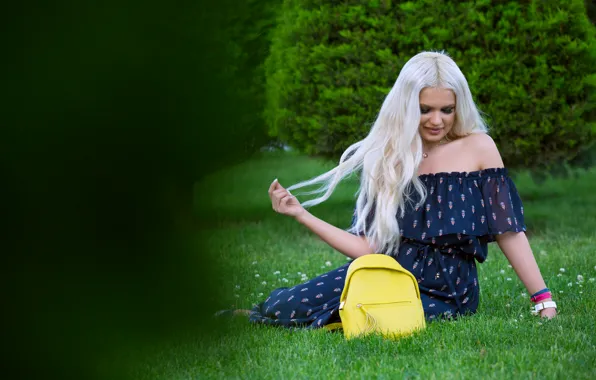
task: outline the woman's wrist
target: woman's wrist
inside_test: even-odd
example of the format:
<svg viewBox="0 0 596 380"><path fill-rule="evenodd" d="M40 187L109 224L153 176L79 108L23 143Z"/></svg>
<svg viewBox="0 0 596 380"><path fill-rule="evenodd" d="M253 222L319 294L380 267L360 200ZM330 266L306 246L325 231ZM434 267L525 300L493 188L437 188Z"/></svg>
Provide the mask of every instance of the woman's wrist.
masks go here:
<svg viewBox="0 0 596 380"><path fill-rule="evenodd" d="M294 217L295 220L302 224L304 224L305 219L307 218L311 215L307 210L303 209L302 210L302 211L296 215Z"/></svg>
<svg viewBox="0 0 596 380"><path fill-rule="evenodd" d="M542 300L538 302L535 303L541 303L554 301L553 300L552 298L548 298L543 300Z"/></svg>

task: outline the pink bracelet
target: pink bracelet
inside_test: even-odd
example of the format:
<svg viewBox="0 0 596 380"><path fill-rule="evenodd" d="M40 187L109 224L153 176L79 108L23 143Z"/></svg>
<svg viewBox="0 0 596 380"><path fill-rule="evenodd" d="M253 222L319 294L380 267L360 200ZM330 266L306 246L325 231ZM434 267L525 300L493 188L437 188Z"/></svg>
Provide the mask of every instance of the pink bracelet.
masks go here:
<svg viewBox="0 0 596 380"><path fill-rule="evenodd" d="M531 298L531 301L535 303L536 303L549 298L552 298L551 292L547 292Z"/></svg>

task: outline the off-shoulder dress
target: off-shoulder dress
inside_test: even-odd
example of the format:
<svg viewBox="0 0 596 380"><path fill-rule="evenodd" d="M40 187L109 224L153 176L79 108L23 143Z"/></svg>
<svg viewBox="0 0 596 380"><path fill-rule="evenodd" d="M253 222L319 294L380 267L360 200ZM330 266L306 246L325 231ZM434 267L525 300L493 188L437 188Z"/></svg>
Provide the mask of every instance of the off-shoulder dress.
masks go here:
<svg viewBox="0 0 596 380"><path fill-rule="evenodd" d="M510 231L519 232L525 230L523 205L516 188L505 167L478 171L425 174L418 176L427 189L427 197L422 206L417 208L411 207L399 221L402 239L397 252L393 255L400 264L414 275L418 281L426 319L430 321L440 318L455 318L460 315L475 313L479 303L479 284L476 263L483 263L487 256L487 244L495 240L496 235ZM251 322L288 327L302 327L317 328L339 320L339 301L349 263L303 283L290 287L284 287L273 290L267 298L252 309L249 318Z"/></svg>

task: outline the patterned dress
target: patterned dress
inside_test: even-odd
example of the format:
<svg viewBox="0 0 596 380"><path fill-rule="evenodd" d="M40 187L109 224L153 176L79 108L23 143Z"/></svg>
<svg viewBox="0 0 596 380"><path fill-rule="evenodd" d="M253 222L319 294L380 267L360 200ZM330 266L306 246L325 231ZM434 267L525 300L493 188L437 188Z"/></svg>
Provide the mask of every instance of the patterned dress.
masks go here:
<svg viewBox="0 0 596 380"><path fill-rule="evenodd" d="M422 207L409 209L399 221L402 239L394 258L415 276L419 285L425 316L428 321L440 318L455 318L459 315L475 313L479 303L479 287L476 262L483 263L487 256L487 244L495 240L495 235L510 231L525 231L523 208L519 195L505 168L494 168L471 172L459 172L427 174L419 177L426 187L428 194ZM288 327L304 327L317 328L339 320L338 308L347 270L351 261L342 266L299 285L275 289L266 300L253 308L249 317L251 322Z"/></svg>

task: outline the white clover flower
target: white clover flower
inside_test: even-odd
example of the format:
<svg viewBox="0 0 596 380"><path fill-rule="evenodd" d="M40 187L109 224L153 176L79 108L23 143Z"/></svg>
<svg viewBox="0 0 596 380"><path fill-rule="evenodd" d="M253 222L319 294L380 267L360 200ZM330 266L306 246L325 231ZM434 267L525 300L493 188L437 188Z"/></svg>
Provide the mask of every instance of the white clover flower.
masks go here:
<svg viewBox="0 0 596 380"><path fill-rule="evenodd" d="M512 322L516 323L519 321L517 319L513 319Z"/></svg>
<svg viewBox="0 0 596 380"><path fill-rule="evenodd" d="M527 298L528 294L527 296L527 293L523 292L519 295L522 296L520 297Z"/></svg>
<svg viewBox="0 0 596 380"><path fill-rule="evenodd" d="M584 277L581 275L577 275L577 281L581 283L582 282L584 281Z"/></svg>
<svg viewBox="0 0 596 380"><path fill-rule="evenodd" d="M297 272L298 275L302 275L302 272Z"/></svg>
<svg viewBox="0 0 596 380"><path fill-rule="evenodd" d="M520 314L519 318L522 319L524 318L523 314Z"/></svg>
<svg viewBox="0 0 596 380"><path fill-rule="evenodd" d="M501 269L503 270L500 270L500 273L503 274L505 273L505 270Z"/></svg>
<svg viewBox="0 0 596 380"><path fill-rule="evenodd" d="M593 282L596 281L596 278L591 278L590 277L589 282Z"/></svg>
<svg viewBox="0 0 596 380"><path fill-rule="evenodd" d="M253 261L252 264L252 265L256 265L257 263L257 261Z"/></svg>
<svg viewBox="0 0 596 380"><path fill-rule="evenodd" d="M541 322L537 322L537 325L540 326L543 324Z"/></svg>
<svg viewBox="0 0 596 380"><path fill-rule="evenodd" d="M261 285L262 284L263 285L267 285L267 282L266 281L262 281Z"/></svg>
<svg viewBox="0 0 596 380"><path fill-rule="evenodd" d="M258 297L262 297L263 295L262 291L261 293L258 294Z"/></svg>
<svg viewBox="0 0 596 380"><path fill-rule="evenodd" d="M484 277L485 282L487 280L489 279L486 277Z"/></svg>
<svg viewBox="0 0 596 380"><path fill-rule="evenodd" d="M240 289L240 285L235 285L235 289Z"/></svg>
<svg viewBox="0 0 596 380"><path fill-rule="evenodd" d="M580 291L579 294L582 294L583 292L584 291Z"/></svg>
<svg viewBox="0 0 596 380"><path fill-rule="evenodd" d="M573 283L571 282L570 281L567 285L568 287L572 287Z"/></svg>
<svg viewBox="0 0 596 380"><path fill-rule="evenodd" d="M505 279L508 281L510 281L513 280L509 277Z"/></svg>
<svg viewBox="0 0 596 380"><path fill-rule="evenodd" d="M560 277L563 275L560 273L556 275L558 276L556 277Z"/></svg>
<svg viewBox="0 0 596 380"><path fill-rule="evenodd" d="M255 278L259 278L260 276L257 272L255 275Z"/></svg>
<svg viewBox="0 0 596 380"><path fill-rule="evenodd" d="M275 275L279 275L281 272L278 270L273 273Z"/></svg>
<svg viewBox="0 0 596 380"><path fill-rule="evenodd" d="M547 255L547 252L543 250L542 249L539 253L544 256L545 255Z"/></svg>
<svg viewBox="0 0 596 380"><path fill-rule="evenodd" d="M350 261L352 259L350 257L346 257L346 261Z"/></svg>
<svg viewBox="0 0 596 380"><path fill-rule="evenodd" d="M326 261L325 264L325 266L330 266L333 264L329 261Z"/></svg>
<svg viewBox="0 0 596 380"><path fill-rule="evenodd" d="M560 268L559 271L563 273L565 272L565 268Z"/></svg>
<svg viewBox="0 0 596 380"><path fill-rule="evenodd" d="M287 283L288 282L290 281L286 278L282 278L282 281Z"/></svg>
<svg viewBox="0 0 596 380"><path fill-rule="evenodd" d="M512 265L508 265L508 268L512 268Z"/></svg>
<svg viewBox="0 0 596 380"><path fill-rule="evenodd" d="M559 292L560 293L564 293L561 289Z"/></svg>
<svg viewBox="0 0 596 380"><path fill-rule="evenodd" d="M510 306L510 304L506 304L505 307L509 308Z"/></svg>

